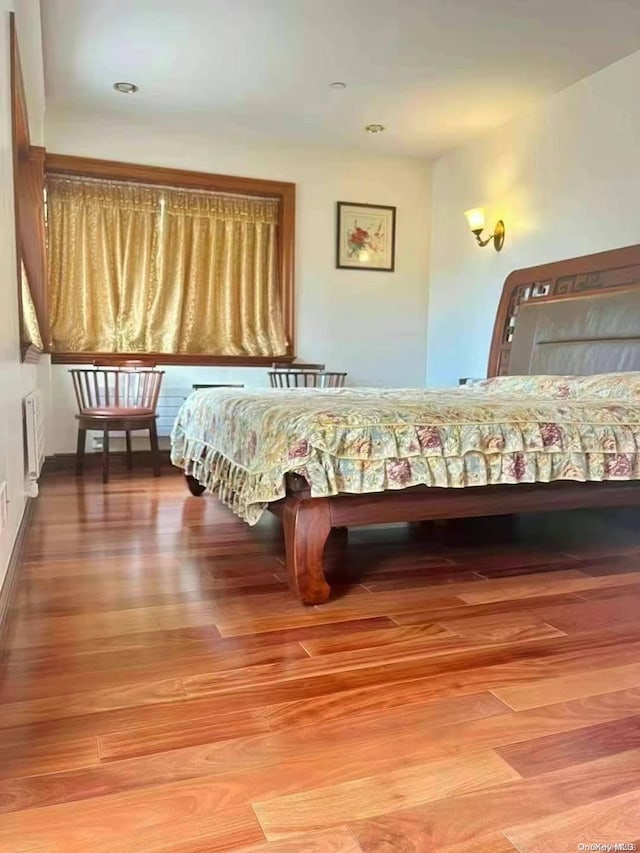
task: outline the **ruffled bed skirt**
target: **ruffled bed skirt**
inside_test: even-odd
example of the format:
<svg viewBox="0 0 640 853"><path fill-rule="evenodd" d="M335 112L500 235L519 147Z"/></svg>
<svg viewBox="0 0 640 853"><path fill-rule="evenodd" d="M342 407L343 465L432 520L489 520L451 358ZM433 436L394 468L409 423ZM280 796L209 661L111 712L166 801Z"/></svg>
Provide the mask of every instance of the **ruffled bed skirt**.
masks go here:
<svg viewBox="0 0 640 853"><path fill-rule="evenodd" d="M172 440L172 463L197 479L210 493L215 495L236 514L251 525L258 521L269 503L283 498L286 493L285 477L289 473L296 473L308 481L312 497L334 496L340 493L363 494L402 489L422 485L432 487L457 488L566 480L579 482L640 480L640 452L575 452L543 450L503 452L468 452L461 456L415 455L402 458L367 459L341 458L310 446L305 457L291 459L264 471L251 471L225 457L219 450L200 439L187 436L181 428L175 428Z"/></svg>

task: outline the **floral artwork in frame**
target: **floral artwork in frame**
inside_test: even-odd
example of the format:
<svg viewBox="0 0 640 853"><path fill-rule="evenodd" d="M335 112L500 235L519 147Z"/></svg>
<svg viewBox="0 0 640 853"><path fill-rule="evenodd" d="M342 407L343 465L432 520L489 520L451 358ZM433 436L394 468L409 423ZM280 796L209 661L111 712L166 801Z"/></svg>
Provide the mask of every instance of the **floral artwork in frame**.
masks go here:
<svg viewBox="0 0 640 853"><path fill-rule="evenodd" d="M396 207L346 202L337 202L337 246L336 267L343 269L365 269L373 271L393 271L395 267L395 221Z"/></svg>

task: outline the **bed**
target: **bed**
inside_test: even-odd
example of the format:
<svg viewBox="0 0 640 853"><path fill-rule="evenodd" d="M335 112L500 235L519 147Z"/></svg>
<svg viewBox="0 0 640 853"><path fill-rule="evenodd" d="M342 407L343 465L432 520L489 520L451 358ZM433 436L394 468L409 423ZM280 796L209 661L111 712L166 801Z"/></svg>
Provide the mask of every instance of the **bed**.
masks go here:
<svg viewBox="0 0 640 853"><path fill-rule="evenodd" d="M349 526L599 506L640 504L640 245L513 272L505 282L494 327L487 380L447 391L372 389L275 389L238 392L233 389L195 392L179 412L172 436L172 462L184 470L192 494L214 493L251 524L267 509L281 517L284 528L287 568L291 589L304 604L320 604L331 595L322 563L325 546L332 531L340 538Z"/></svg>

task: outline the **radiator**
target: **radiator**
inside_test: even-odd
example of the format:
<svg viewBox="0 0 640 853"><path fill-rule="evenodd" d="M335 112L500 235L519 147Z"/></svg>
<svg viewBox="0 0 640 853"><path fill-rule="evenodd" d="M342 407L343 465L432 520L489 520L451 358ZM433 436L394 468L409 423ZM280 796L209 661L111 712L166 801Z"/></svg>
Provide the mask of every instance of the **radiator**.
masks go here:
<svg viewBox="0 0 640 853"><path fill-rule="evenodd" d="M41 472L45 456L44 449L44 424L42 394L41 390L35 390L24 398L25 433L26 437L27 461L27 476L28 490L33 497L38 494L37 482Z"/></svg>
<svg viewBox="0 0 640 853"><path fill-rule="evenodd" d="M157 410L157 428L159 436L169 436L179 409L182 404L192 391L191 385L186 385L183 387L175 387L162 390L158 399Z"/></svg>

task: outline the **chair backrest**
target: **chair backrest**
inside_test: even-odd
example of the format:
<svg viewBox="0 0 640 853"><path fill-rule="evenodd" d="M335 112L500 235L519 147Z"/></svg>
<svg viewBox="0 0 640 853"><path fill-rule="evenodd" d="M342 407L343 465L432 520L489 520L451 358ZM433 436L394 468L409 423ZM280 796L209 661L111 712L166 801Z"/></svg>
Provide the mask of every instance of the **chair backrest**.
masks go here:
<svg viewBox="0 0 640 853"><path fill-rule="evenodd" d="M92 369L70 369L79 410L81 414L91 409L108 408L140 409L155 412L164 371L141 369L132 370L128 369Z"/></svg>
<svg viewBox="0 0 640 853"><path fill-rule="evenodd" d="M321 387L343 387L344 385L347 374L346 372L323 372L321 375L322 378Z"/></svg>
<svg viewBox="0 0 640 853"><path fill-rule="evenodd" d="M292 370L315 371L325 371L325 364L296 362L274 362L272 365L272 370Z"/></svg>
<svg viewBox="0 0 640 853"><path fill-rule="evenodd" d="M330 387L343 387L347 373L338 372L312 371L293 369L269 371L270 383L272 387L286 388L315 387L325 388Z"/></svg>

